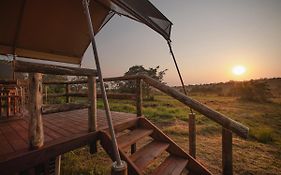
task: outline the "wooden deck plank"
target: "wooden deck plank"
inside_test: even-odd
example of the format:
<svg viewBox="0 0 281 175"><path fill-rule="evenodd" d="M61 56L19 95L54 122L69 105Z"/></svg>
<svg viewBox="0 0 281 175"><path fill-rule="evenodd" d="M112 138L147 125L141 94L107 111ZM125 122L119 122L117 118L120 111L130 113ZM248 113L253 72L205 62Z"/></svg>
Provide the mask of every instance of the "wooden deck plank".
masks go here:
<svg viewBox="0 0 281 175"><path fill-rule="evenodd" d="M136 165L140 170L144 170L146 167L148 165L153 161L162 153L167 149L169 145L168 143L156 141L155 140L153 141L141 148L136 152L130 156L131 159Z"/></svg>
<svg viewBox="0 0 281 175"><path fill-rule="evenodd" d="M157 168L153 174L154 175L177 175L181 174L181 173L186 166L189 160L174 156L168 156L170 157L166 158L164 162Z"/></svg>
<svg viewBox="0 0 281 175"><path fill-rule="evenodd" d="M79 110L69 111L43 115L44 134L45 140L44 147L39 150L33 151L28 149L28 118L4 122L0 123L0 171L11 166L7 163L10 162L28 159L29 162L32 159L39 160L46 158L41 155L49 156L48 150L56 151L51 155L58 154L60 150L65 151L71 150L87 144L96 137L94 133L88 133L88 109L80 109ZM124 127L131 121L136 120L136 114L131 114L116 112L112 112L113 122L114 125ZM97 118L99 130L105 130L108 128L104 110L98 110L98 114ZM23 166L17 167L19 169L30 164L24 164Z"/></svg>
<svg viewBox="0 0 281 175"><path fill-rule="evenodd" d="M3 135L1 129L0 132L0 138L1 142L0 147L0 156L3 155L14 152L13 148L12 147L8 142L5 136Z"/></svg>
<svg viewBox="0 0 281 175"><path fill-rule="evenodd" d="M9 126L9 123L5 124L7 125L2 125L0 128L1 131L15 151L17 151L25 148L29 145L22 139L24 138L21 138L15 130Z"/></svg>

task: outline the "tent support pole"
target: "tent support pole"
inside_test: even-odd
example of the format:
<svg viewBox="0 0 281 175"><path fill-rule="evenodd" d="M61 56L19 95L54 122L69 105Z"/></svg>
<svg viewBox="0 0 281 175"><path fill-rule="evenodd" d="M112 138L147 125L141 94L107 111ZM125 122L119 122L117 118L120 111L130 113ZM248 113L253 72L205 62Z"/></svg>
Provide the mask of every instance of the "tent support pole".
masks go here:
<svg viewBox="0 0 281 175"><path fill-rule="evenodd" d="M95 41L94 32L92 21L89 9L89 1L87 0L83 0L83 4L85 12L87 19L91 41L95 61L98 75L100 82L100 86L102 95L108 124L111 137L115 156L116 162L113 163L113 168L118 169L118 171L123 170L123 168L125 173L126 169L126 162L122 161L118 150L118 145L116 139L116 137L112 120L111 113L109 105L105 88L103 78L99 60L98 54Z"/></svg>

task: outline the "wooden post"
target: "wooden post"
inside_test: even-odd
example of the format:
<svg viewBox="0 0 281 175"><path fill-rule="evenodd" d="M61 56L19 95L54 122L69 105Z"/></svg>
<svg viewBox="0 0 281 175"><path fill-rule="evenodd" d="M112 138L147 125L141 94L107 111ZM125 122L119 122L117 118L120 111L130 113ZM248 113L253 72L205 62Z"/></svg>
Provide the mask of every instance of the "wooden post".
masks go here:
<svg viewBox="0 0 281 175"><path fill-rule="evenodd" d="M136 111L137 117L139 117L143 115L142 110L143 99L142 98L142 84L143 82L141 78L137 78L136 81ZM135 153L137 149L137 145L136 144L132 144L131 147L131 154Z"/></svg>
<svg viewBox="0 0 281 175"><path fill-rule="evenodd" d="M2 115L2 92L0 92L0 118Z"/></svg>
<svg viewBox="0 0 281 175"><path fill-rule="evenodd" d="M55 162L55 175L60 175L61 163L61 155L60 155L56 157Z"/></svg>
<svg viewBox="0 0 281 175"><path fill-rule="evenodd" d="M49 86L45 85L45 103L43 104L48 104L48 87Z"/></svg>
<svg viewBox="0 0 281 175"><path fill-rule="evenodd" d="M143 80L140 78L139 77L136 81L136 107L137 115L138 117L143 115L142 112L143 99L142 98L142 86Z"/></svg>
<svg viewBox="0 0 281 175"><path fill-rule="evenodd" d="M13 113L15 117L17 111L16 108L17 105L16 100L16 94L15 94L11 97L12 99L13 106L12 104L13 108Z"/></svg>
<svg viewBox="0 0 281 175"><path fill-rule="evenodd" d="M232 155L232 132L230 130L223 128L222 129L222 161L223 171L223 175L232 175L233 173Z"/></svg>
<svg viewBox="0 0 281 175"><path fill-rule="evenodd" d="M29 124L29 139L30 149L37 149L43 146L44 140L43 125L42 116L41 111L42 113L42 90L43 92L42 85L42 74L40 73L30 73L29 76L29 113L30 117Z"/></svg>
<svg viewBox="0 0 281 175"><path fill-rule="evenodd" d="M97 101L96 84L96 77L94 76L88 76L88 92L89 98L88 96L89 104L90 104L88 110L88 131L91 132L95 132L97 129ZM97 152L97 147L96 143L91 143L90 146L90 153L94 153Z"/></svg>
<svg viewBox="0 0 281 175"><path fill-rule="evenodd" d="M189 116L189 122L188 120L189 124L189 154L194 158L196 158L196 130L195 115L194 113L190 113Z"/></svg>
<svg viewBox="0 0 281 175"><path fill-rule="evenodd" d="M9 117L10 115L10 105L11 101L9 92L7 90L6 92L7 97L6 100L6 114L7 116L5 117Z"/></svg>
<svg viewBox="0 0 281 175"><path fill-rule="evenodd" d="M66 103L70 103L70 98L69 94L70 90L70 85L68 84L67 83L65 88L66 96Z"/></svg>

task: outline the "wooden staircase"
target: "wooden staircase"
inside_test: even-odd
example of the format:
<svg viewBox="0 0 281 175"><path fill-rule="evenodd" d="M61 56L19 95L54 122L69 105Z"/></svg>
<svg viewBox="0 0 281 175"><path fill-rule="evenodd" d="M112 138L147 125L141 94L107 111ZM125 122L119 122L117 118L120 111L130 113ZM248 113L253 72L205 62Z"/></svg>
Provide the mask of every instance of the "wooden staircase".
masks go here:
<svg viewBox="0 0 281 175"><path fill-rule="evenodd" d="M188 154L158 128L145 118L139 117L135 120L127 123L115 128L120 128L115 132L119 135L117 138L120 154L123 160L127 162L128 166L128 174L133 175L141 175L145 173L147 168L159 158L163 154L167 155L164 161L158 161L162 163L156 167L152 169L152 175L172 175L189 174L196 175L194 174L203 175L207 175L211 174L206 168ZM111 156L112 160L116 160L114 158L111 141L110 137L107 131L102 131L100 135L101 144L108 154ZM143 140L149 140L149 142L135 151L136 152L131 152L127 151L132 145L145 142ZM125 130L127 131L125 134Z"/></svg>

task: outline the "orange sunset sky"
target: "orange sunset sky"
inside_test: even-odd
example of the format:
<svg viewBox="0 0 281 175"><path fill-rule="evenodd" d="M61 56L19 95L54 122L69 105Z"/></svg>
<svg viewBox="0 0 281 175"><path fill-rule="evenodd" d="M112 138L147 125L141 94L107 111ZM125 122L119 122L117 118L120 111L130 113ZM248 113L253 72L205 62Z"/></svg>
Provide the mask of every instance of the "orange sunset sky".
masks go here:
<svg viewBox="0 0 281 175"><path fill-rule="evenodd" d="M179 0L175 1L167 0L152 0L151 2L169 19L173 22L172 35L171 39L176 56L186 84L218 82L232 80L244 80L268 77L281 77L281 0L237 0L233 1L217 0ZM119 76L126 72L130 66L137 65L143 65L146 67L153 67L160 65L163 69L167 68L168 70L164 80L170 85L179 85L177 74L165 40L159 35L144 25L124 17L115 16L103 29L97 36L97 43L102 66L105 77L112 76ZM86 54L82 65L85 67L94 67L90 48ZM235 75L232 70L235 65L242 65L246 70L240 75Z"/></svg>

